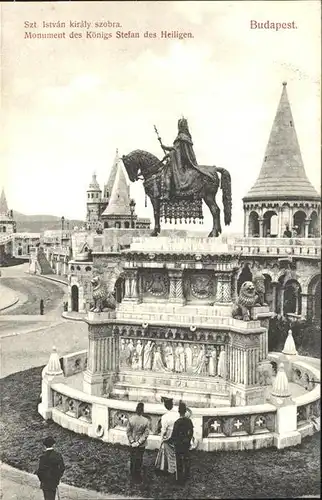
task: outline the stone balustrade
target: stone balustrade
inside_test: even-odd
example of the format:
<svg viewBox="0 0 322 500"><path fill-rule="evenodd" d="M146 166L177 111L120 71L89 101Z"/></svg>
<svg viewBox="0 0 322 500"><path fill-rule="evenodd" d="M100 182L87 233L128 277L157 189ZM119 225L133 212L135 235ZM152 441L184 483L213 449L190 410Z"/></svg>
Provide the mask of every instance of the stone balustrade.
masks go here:
<svg viewBox="0 0 322 500"><path fill-rule="evenodd" d="M198 408L188 404L188 410L194 426L195 446L203 451L256 449L273 446L282 447L294 444L291 440L280 438L288 435L287 421L281 422L285 408L269 403L265 404L214 408ZM127 401L96 396L85 393L67 385L68 381L66 376L63 382L54 379L50 382L43 373L43 394L49 392L44 408L44 400L39 406L39 411L46 419L50 418L60 425L73 431L109 442L127 444L126 428L129 418L135 413L136 401ZM297 445L305 436L313 434L315 429L314 424L320 417L320 388L318 383L320 379L320 371L306 362L295 358L291 363L292 378L296 384L308 376L311 384L308 388L308 392L303 395L293 398L294 406L288 407L297 413L296 423ZM157 449L160 444L160 420L164 412L164 405L157 403L145 403L145 413L150 423L150 434L148 440L148 449ZM270 362L278 364L283 356L279 353L269 353ZM81 353L73 353L69 359L78 358Z"/></svg>
<svg viewBox="0 0 322 500"><path fill-rule="evenodd" d="M234 250L239 252L243 255L262 255L277 256L287 256L316 257L320 257L321 253L321 240L318 238L251 238L247 237L241 238L230 238L226 237L227 243L231 245Z"/></svg>
<svg viewBox="0 0 322 500"><path fill-rule="evenodd" d="M211 254L214 253L218 254L222 253L225 254L233 252L233 250L230 245L226 243L220 238L190 237L177 237L159 236L158 238L142 237L134 237L131 243L130 250L132 252L164 252L168 254L171 253L207 253Z"/></svg>

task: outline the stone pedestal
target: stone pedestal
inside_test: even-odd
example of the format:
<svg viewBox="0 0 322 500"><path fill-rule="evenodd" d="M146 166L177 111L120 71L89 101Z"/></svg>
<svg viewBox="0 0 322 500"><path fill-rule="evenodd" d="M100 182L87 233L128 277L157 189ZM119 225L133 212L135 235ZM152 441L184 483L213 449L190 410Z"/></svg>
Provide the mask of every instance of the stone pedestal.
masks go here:
<svg viewBox="0 0 322 500"><path fill-rule="evenodd" d="M88 362L86 371L84 372L83 389L85 393L100 396L103 394L103 387L107 380L112 383L118 370L119 362L119 338L113 334L113 327L112 322L115 317L115 311L107 313L89 313L87 321L88 325L89 346L88 353Z"/></svg>
<svg viewBox="0 0 322 500"><path fill-rule="evenodd" d="M281 404L281 406L277 408L276 423L276 434L274 437L274 445L279 449L291 446L294 446L301 443L301 435L299 431L297 431L297 407L294 402L288 401L287 403L281 402L274 400L274 404L278 405Z"/></svg>

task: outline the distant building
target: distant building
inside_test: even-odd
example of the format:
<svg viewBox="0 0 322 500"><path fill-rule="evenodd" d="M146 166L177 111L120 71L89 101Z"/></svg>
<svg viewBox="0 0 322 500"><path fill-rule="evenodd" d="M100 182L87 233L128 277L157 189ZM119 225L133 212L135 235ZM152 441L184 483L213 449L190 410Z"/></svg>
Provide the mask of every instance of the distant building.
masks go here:
<svg viewBox="0 0 322 500"><path fill-rule="evenodd" d="M314 188L307 177L305 171L286 88L286 82L284 82L282 93L272 128L259 176L254 185L243 199L244 217L244 236L271 237L269 236L283 237L286 230L290 231L294 237L320 237L321 211L320 196Z"/></svg>
<svg viewBox="0 0 322 500"><path fill-rule="evenodd" d="M127 229L131 228L142 229L150 229L150 219L144 218L139 218L135 212L135 201L131 200L129 188L121 161L116 150L116 156L110 174L109 178L102 191L96 177L95 172L93 175L87 191L87 214L86 218L87 224L87 229L92 230L111 228Z"/></svg>
<svg viewBox="0 0 322 500"><path fill-rule="evenodd" d="M0 233L8 233L6 234L15 233L16 231L16 223L13 216L13 210L9 210L8 207L4 190L3 188L1 193L0 200Z"/></svg>

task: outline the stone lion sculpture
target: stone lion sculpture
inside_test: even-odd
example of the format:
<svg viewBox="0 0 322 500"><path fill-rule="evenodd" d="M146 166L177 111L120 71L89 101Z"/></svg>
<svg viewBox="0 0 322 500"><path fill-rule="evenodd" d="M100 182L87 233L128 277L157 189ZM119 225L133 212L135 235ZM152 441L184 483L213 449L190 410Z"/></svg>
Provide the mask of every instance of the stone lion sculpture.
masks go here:
<svg viewBox="0 0 322 500"><path fill-rule="evenodd" d="M258 298L258 302L261 306L266 305L265 300L265 279L264 275L260 272L259 271L254 274L254 275L252 280L255 287L255 290Z"/></svg>
<svg viewBox="0 0 322 500"><path fill-rule="evenodd" d="M259 302L254 283L250 281L246 281L241 286L238 298L232 310L232 317L236 319L241 319L245 321L250 321L250 312L251 308L255 306Z"/></svg>
<svg viewBox="0 0 322 500"><path fill-rule="evenodd" d="M115 310L116 306L116 301L113 295L108 289L107 285L101 280L100 276L95 276L91 281L92 286L93 290L93 299L94 303L90 310L90 311L95 312L102 312L111 310Z"/></svg>

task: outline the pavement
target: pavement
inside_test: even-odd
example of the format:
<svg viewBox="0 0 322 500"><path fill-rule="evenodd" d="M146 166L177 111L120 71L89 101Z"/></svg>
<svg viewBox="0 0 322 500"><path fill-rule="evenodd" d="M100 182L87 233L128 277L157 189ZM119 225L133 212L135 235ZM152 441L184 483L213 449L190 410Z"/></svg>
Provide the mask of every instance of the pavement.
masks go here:
<svg viewBox="0 0 322 500"><path fill-rule="evenodd" d="M1 481L0 500L43 500L43 494L39 487L39 482L38 477L32 474L18 470L5 464L0 463ZM128 499L129 497L113 494L102 494L98 492L89 490L85 490L61 483L59 489L60 500L114 500ZM141 497L132 497L130 498L137 499Z"/></svg>

